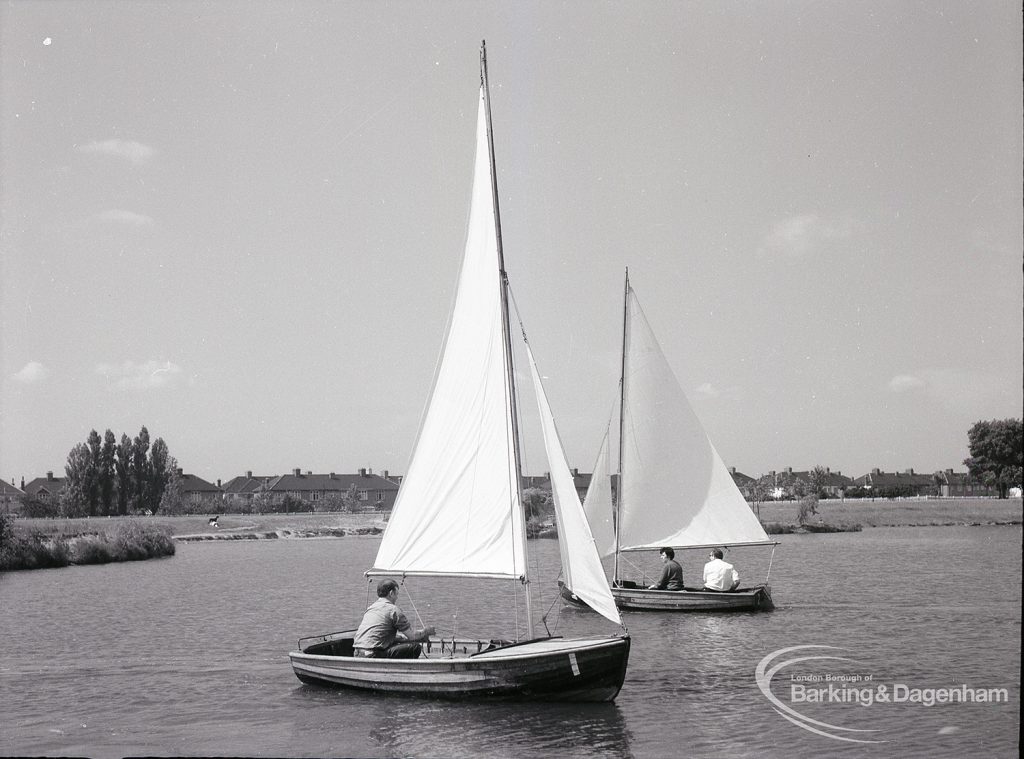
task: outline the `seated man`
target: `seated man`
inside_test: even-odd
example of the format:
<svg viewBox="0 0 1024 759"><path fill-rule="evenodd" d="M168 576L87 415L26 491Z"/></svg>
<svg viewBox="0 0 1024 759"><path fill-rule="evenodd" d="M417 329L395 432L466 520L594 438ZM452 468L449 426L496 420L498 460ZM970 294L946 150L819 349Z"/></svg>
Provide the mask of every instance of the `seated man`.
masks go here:
<svg viewBox="0 0 1024 759"><path fill-rule="evenodd" d="M354 639L355 655L376 658L419 658L421 651L421 645L418 641L425 640L435 633L433 625L414 632L403 611L395 604L398 596L398 585L396 581L388 579L380 582L377 587L378 598L366 611Z"/></svg>
<svg viewBox="0 0 1024 759"><path fill-rule="evenodd" d="M721 549L716 548L711 551L709 557L710 561L706 563L703 572L703 589L722 592L731 591L738 587L740 579L738 574L733 566L723 560L723 553Z"/></svg>
<svg viewBox="0 0 1024 759"><path fill-rule="evenodd" d="M660 554L663 564L663 569L658 582L649 586L649 589L670 590L683 590L683 579L682 570L680 564L674 560L674 549L670 547L665 547L660 550Z"/></svg>

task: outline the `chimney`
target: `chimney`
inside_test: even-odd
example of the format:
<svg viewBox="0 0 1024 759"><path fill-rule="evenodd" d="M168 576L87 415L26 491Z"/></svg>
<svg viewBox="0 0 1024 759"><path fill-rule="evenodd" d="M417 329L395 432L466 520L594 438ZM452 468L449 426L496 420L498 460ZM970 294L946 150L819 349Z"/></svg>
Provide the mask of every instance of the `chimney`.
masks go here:
<svg viewBox="0 0 1024 759"><path fill-rule="evenodd" d="M182 476L183 476L183 470L182 468L178 468L177 467L176 472L179 477Z"/></svg>
<svg viewBox="0 0 1024 759"><path fill-rule="evenodd" d="M572 475L573 477L577 477L579 476L579 472L578 468L573 468L572 471Z"/></svg>
<svg viewBox="0 0 1024 759"><path fill-rule="evenodd" d="M826 474L831 474L830 469L830 467L825 467L825 470Z"/></svg>
<svg viewBox="0 0 1024 759"><path fill-rule="evenodd" d="M308 476L312 476L312 472L311 470L307 470L306 475Z"/></svg>
<svg viewBox="0 0 1024 759"><path fill-rule="evenodd" d="M333 471L329 473L329 479L334 480L336 477L335 473Z"/></svg>
<svg viewBox="0 0 1024 759"><path fill-rule="evenodd" d="M736 473L736 467L732 466L728 466L728 470L731 475L735 475Z"/></svg>
<svg viewBox="0 0 1024 759"><path fill-rule="evenodd" d="M25 486L25 481L23 476L22 475L21 482L21 489L24 490Z"/></svg>
<svg viewBox="0 0 1024 759"><path fill-rule="evenodd" d="M54 480L53 473L52 471L48 471L47 474L47 479L48 481L52 481Z"/></svg>
<svg viewBox="0 0 1024 759"><path fill-rule="evenodd" d="M874 468L871 470L871 474L877 476L881 474L881 472L879 468Z"/></svg>
<svg viewBox="0 0 1024 759"><path fill-rule="evenodd" d="M222 487L221 483L221 479L218 478L216 483L218 488Z"/></svg>
<svg viewBox="0 0 1024 759"><path fill-rule="evenodd" d="M386 479L388 479L389 475L389 471L387 470L383 470L382 477Z"/></svg>
<svg viewBox="0 0 1024 759"><path fill-rule="evenodd" d="M905 470L905 474L910 475L914 475L914 471L913 468L909 468Z"/></svg>
<svg viewBox="0 0 1024 759"><path fill-rule="evenodd" d="M793 467L786 467L785 469L785 473L791 475L793 471L792 468Z"/></svg>
<svg viewBox="0 0 1024 759"><path fill-rule="evenodd" d="M293 476L297 477L301 476L301 469L299 468L294 468L293 471Z"/></svg>
<svg viewBox="0 0 1024 759"><path fill-rule="evenodd" d="M359 471L359 476L363 477L367 476L367 472L366 468L360 468Z"/></svg>
<svg viewBox="0 0 1024 759"><path fill-rule="evenodd" d="M246 471L246 477L250 479L251 479L253 475L251 470L247 470L249 471Z"/></svg>
<svg viewBox="0 0 1024 759"><path fill-rule="evenodd" d="M947 468L944 472L948 475L952 475L953 473L953 469L951 468Z"/></svg>

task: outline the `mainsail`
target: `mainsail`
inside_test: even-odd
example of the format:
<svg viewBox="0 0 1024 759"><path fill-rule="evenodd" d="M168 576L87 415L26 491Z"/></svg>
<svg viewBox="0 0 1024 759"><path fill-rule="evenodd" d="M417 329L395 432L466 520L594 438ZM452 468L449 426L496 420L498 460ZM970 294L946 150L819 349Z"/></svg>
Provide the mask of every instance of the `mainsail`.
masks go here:
<svg viewBox="0 0 1024 759"><path fill-rule="evenodd" d="M511 388L505 350L500 271L487 127L485 91L482 85L478 109L475 172L468 232L454 307L434 388L413 454L375 560L371 573L437 574L518 577L526 573L525 540L514 446Z"/></svg>
<svg viewBox="0 0 1024 759"><path fill-rule="evenodd" d="M580 503L553 417L531 350L527 344L527 350L541 421L543 436L550 472L553 499L555 504L562 569L566 584L593 609L617 624L622 623L601 564L586 516Z"/></svg>
<svg viewBox="0 0 1024 759"><path fill-rule="evenodd" d="M655 549L662 546L687 547L770 543L769 538L734 483L731 476L695 414L658 343L631 287L627 283L624 342L619 509L619 550Z"/></svg>

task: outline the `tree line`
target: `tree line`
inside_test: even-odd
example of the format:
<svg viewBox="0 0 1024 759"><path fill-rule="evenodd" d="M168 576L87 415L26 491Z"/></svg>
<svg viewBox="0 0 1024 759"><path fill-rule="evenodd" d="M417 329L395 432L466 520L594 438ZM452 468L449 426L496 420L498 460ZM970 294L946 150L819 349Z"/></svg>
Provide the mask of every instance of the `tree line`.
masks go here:
<svg viewBox="0 0 1024 759"><path fill-rule="evenodd" d="M119 442L108 428L102 438L94 428L85 442L76 444L69 452L65 468L66 480L58 505L59 515L70 517L120 515L158 512L171 479L176 479L177 464L162 437L150 442L150 433L143 425L138 435L132 438L123 432Z"/></svg>

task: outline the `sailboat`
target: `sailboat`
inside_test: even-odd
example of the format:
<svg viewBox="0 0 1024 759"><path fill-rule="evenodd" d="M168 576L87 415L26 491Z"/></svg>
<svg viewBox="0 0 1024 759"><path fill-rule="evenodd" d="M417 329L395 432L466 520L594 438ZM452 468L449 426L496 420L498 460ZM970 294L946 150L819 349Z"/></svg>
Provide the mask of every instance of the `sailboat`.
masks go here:
<svg viewBox="0 0 1024 759"><path fill-rule="evenodd" d="M513 641L498 637L430 639L420 659L389 659L352 656L355 629L303 638L289 655L295 673L302 682L427 697L578 701L612 701L623 685L630 647L629 633L576 638L534 635L521 470L517 398L510 325L508 279L504 267L494 159L485 43L481 48L475 172L467 238L454 304L432 391L409 466L368 578L385 576L503 580L525 591L526 633ZM558 490L555 501L560 528L559 543L562 568L587 604L615 623L622 625L568 468L533 358L527 344L549 465ZM509 599L492 595L494 608L505 612Z"/></svg>
<svg viewBox="0 0 1024 759"><path fill-rule="evenodd" d="M773 604L767 575L764 582L724 592L702 590L703 580L682 590L650 590L646 582L623 578L623 553L659 550L663 547L687 549L746 546L771 546L773 560L775 546L740 492L689 403L662 350L630 284L627 269L625 287L619 413L618 494L613 506L609 476L608 433L604 438L584 505L601 556L614 555L612 592L619 609L671 611L747 611L772 609ZM571 583L561 582L561 595L569 603L584 605Z"/></svg>

